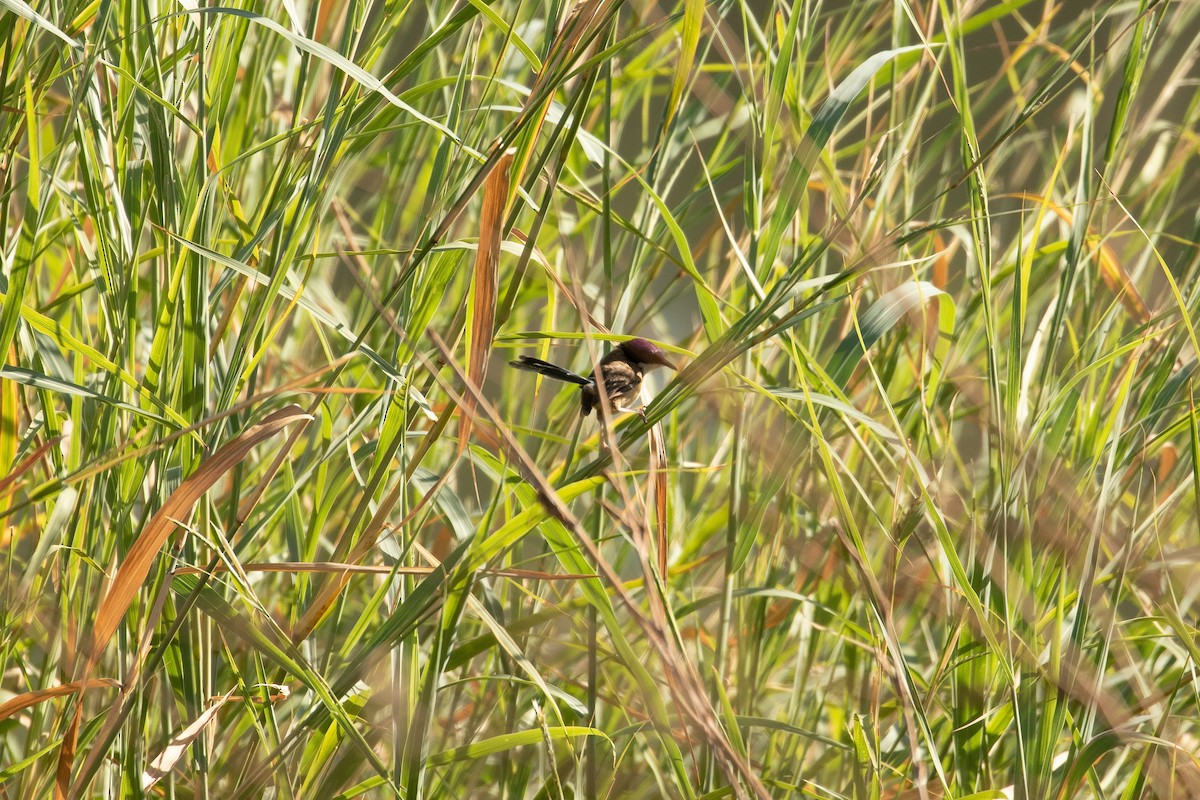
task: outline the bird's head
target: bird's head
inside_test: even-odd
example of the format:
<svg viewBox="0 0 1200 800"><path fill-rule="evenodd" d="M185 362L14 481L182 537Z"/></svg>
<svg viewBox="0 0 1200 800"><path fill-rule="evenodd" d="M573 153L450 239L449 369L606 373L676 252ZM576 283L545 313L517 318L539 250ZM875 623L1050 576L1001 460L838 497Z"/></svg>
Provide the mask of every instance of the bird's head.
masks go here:
<svg viewBox="0 0 1200 800"><path fill-rule="evenodd" d="M646 339L635 338L622 343L618 346L624 353L628 360L639 366L644 371L648 371L658 366L663 366L673 370L677 369L673 363L668 359L666 353L659 347Z"/></svg>

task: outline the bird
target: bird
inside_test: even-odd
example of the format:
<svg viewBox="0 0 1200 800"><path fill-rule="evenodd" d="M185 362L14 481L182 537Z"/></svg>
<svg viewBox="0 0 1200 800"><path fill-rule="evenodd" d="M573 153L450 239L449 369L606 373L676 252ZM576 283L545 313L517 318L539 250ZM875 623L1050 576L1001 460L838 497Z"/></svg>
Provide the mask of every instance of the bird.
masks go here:
<svg viewBox="0 0 1200 800"><path fill-rule="evenodd" d="M610 408L614 413L632 410L624 405L638 398L645 373L662 366L673 370L677 369L660 347L643 338L634 338L618 344L600 360L595 370L587 377L557 365L529 356L520 356L518 360L509 362L511 367L537 373L549 378L573 384L580 388L580 416L586 416L600 406L602 395L597 383L597 374L603 375L603 396L607 398Z"/></svg>

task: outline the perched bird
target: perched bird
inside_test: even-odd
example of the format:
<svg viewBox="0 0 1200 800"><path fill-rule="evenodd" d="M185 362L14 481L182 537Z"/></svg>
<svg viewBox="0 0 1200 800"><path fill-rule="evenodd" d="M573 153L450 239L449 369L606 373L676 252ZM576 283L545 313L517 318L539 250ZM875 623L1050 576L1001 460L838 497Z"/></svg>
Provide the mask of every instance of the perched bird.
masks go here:
<svg viewBox="0 0 1200 800"><path fill-rule="evenodd" d="M601 403L601 392L597 385L597 373L603 376L603 391L613 412L631 411L625 404L634 401L639 395L644 374L659 366L676 369L660 347L642 338L635 338L619 344L602 358L590 376L585 377L562 367L528 356L522 356L509 364L515 368L535 372L547 377L579 386L581 391L581 414L586 416Z"/></svg>

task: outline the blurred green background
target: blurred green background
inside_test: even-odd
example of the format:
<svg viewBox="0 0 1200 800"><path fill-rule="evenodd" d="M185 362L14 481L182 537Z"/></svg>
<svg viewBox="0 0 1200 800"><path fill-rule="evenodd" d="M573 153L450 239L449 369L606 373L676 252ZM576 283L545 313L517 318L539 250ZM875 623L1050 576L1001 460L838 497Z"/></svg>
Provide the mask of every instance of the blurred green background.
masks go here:
<svg viewBox="0 0 1200 800"><path fill-rule="evenodd" d="M0 793L0 797L341 798L1187 798L1200 796L1196 561L1200 558L1200 437L1195 397L1200 256L1200 8L1187 3L685 1L667 6L615 0L201 3L0 0ZM626 336L652 338L683 368L649 380L644 414L580 421L576 391L504 365L524 353L581 371Z"/></svg>

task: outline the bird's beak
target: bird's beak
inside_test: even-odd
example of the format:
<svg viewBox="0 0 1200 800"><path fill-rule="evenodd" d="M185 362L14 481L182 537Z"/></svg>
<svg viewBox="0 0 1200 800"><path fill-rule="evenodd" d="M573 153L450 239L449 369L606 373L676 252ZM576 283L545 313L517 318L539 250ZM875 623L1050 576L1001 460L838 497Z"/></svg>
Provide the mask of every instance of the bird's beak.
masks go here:
<svg viewBox="0 0 1200 800"><path fill-rule="evenodd" d="M667 358L665 354L660 353L656 355L654 363L658 365L666 367L674 371L678 371L677 367Z"/></svg>

